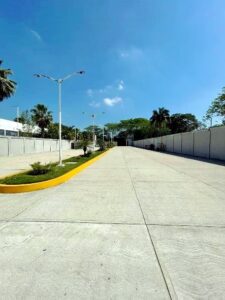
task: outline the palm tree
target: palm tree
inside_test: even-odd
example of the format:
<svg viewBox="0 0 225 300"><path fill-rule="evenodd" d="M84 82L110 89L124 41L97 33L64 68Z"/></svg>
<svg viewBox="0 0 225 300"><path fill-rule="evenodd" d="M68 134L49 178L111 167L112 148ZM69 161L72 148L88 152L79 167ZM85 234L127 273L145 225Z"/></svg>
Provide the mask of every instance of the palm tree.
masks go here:
<svg viewBox="0 0 225 300"><path fill-rule="evenodd" d="M169 110L168 110L163 107L159 108L157 109L159 110L153 110L152 117L151 116L150 121L155 127L162 128L165 124L169 123L170 117Z"/></svg>
<svg viewBox="0 0 225 300"><path fill-rule="evenodd" d="M16 89L16 82L8 79L7 77L13 74L13 72L9 69L4 69L0 68L0 102L2 101L6 98L8 98L14 94ZM1 65L3 61L0 60L0 65Z"/></svg>
<svg viewBox="0 0 225 300"><path fill-rule="evenodd" d="M53 119L51 111L48 111L48 109L45 105L41 104L37 104L32 110L31 108L32 118L32 119L35 123L41 130L41 137L44 137L45 135L45 129L47 129L51 123Z"/></svg>

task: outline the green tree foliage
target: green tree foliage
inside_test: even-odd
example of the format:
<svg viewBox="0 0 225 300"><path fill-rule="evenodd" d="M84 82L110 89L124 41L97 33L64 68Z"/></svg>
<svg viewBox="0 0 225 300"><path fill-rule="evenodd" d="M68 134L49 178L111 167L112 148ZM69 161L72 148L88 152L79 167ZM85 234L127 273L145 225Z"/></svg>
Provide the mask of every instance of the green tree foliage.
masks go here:
<svg viewBox="0 0 225 300"><path fill-rule="evenodd" d="M200 124L196 117L192 114L188 113L184 114L177 113L170 116L170 121L168 125L171 131L171 133L176 133L187 132L192 131L198 128Z"/></svg>
<svg viewBox="0 0 225 300"><path fill-rule="evenodd" d="M223 118L223 122L225 125L225 87L223 87L222 91L218 96L218 97L213 100L210 107L209 108L206 114L206 119L210 119L214 116L218 116Z"/></svg>
<svg viewBox="0 0 225 300"><path fill-rule="evenodd" d="M49 128L50 124L51 124L53 119L52 114L52 112L48 111L48 109L45 105L41 104L37 104L31 111L32 115L31 116L34 123L40 128L41 132L41 137L45 137L46 133L45 130Z"/></svg>
<svg viewBox="0 0 225 300"><path fill-rule="evenodd" d="M47 137L53 139L58 139L59 137L59 127L58 123L51 123L48 128L48 132L46 134Z"/></svg>
<svg viewBox="0 0 225 300"><path fill-rule="evenodd" d="M135 139L139 139L148 137L150 129L150 124L148 120L144 118L136 118L132 119L122 120L118 123L109 123L105 125L106 128L106 132L112 132L117 135L117 138L128 138L126 137L131 136Z"/></svg>
<svg viewBox="0 0 225 300"><path fill-rule="evenodd" d="M12 80L8 79L8 76L12 75L14 73L9 69L2 69L0 66L0 102L7 98L8 98L14 94L16 89L16 82ZM0 65L1 67L2 62L0 59Z"/></svg>
<svg viewBox="0 0 225 300"><path fill-rule="evenodd" d="M132 119L122 120L118 123L110 123L106 124L108 130L114 130L117 134L115 139L123 139L132 138L136 140L147 138L156 137L166 135L173 133L183 132L190 131L197 129L200 125L200 124L194 115L189 113L183 114L178 113L170 116L169 110L162 107L157 110L153 110L150 120L143 118L136 118Z"/></svg>
<svg viewBox="0 0 225 300"><path fill-rule="evenodd" d="M112 132L114 134L118 133L119 129L120 131L120 127L119 123L108 123L104 125L106 126L105 127L108 132Z"/></svg>
<svg viewBox="0 0 225 300"><path fill-rule="evenodd" d="M151 124L155 127L158 128L165 128L165 126L169 123L170 119L170 115L169 110L164 108L165 107L160 107L162 108L158 108L158 110L153 110L152 115L150 119Z"/></svg>
<svg viewBox="0 0 225 300"><path fill-rule="evenodd" d="M91 140L83 136L82 139L79 140L79 148L82 148L84 152L84 156L85 155L87 154L88 146L91 145L92 142L90 141Z"/></svg>
<svg viewBox="0 0 225 300"><path fill-rule="evenodd" d="M96 125L95 124L93 128L93 125L86 127L85 130L87 132L89 137L91 136L93 139L93 130L94 128L94 132L98 140L101 136L102 138L103 133L103 129L100 127Z"/></svg>
<svg viewBox="0 0 225 300"><path fill-rule="evenodd" d="M75 129L77 134L78 133L79 133L78 129L73 126L67 126L62 124L62 131L61 136L62 134L62 139L70 140L74 140L75 138ZM46 135L48 138L57 139L59 138L59 124L57 123L51 123L48 128L48 133L47 131Z"/></svg>
<svg viewBox="0 0 225 300"><path fill-rule="evenodd" d="M20 133L20 136L26 136L31 137L32 135L33 130L35 125L32 119L31 114L29 110L25 110L27 111L24 111L20 114L19 119L18 121L23 124L23 132Z"/></svg>
<svg viewBox="0 0 225 300"><path fill-rule="evenodd" d="M121 120L119 124L120 129L126 130L128 133L129 134L133 133L133 131L142 129L144 127L148 127L149 125L149 123L147 119L143 118L133 118L135 119Z"/></svg>

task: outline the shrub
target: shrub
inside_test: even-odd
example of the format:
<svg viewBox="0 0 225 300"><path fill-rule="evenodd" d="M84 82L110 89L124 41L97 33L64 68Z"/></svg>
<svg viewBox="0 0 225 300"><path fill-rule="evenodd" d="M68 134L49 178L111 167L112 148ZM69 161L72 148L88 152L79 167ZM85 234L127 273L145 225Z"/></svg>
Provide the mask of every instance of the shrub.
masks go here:
<svg viewBox="0 0 225 300"><path fill-rule="evenodd" d="M150 144L149 150L150 149L151 150L155 150L155 145L154 144Z"/></svg>
<svg viewBox="0 0 225 300"><path fill-rule="evenodd" d="M89 149L84 155L84 157L90 157L92 154L93 153L91 149Z"/></svg>
<svg viewBox="0 0 225 300"><path fill-rule="evenodd" d="M52 166L51 164L41 164L40 162L36 162L32 164L31 165L32 169L30 173L28 174L35 175L40 175L45 174L49 172L51 170Z"/></svg>
<svg viewBox="0 0 225 300"><path fill-rule="evenodd" d="M101 139L99 139L97 144L99 144L97 145L101 148L98 150L103 151L104 151L106 147L106 143Z"/></svg>
<svg viewBox="0 0 225 300"><path fill-rule="evenodd" d="M110 141L106 144L107 149L108 148L113 148L115 145L115 143Z"/></svg>
<svg viewBox="0 0 225 300"><path fill-rule="evenodd" d="M162 143L158 144L158 145L156 149L157 151L164 152L166 151L166 145Z"/></svg>
<svg viewBox="0 0 225 300"><path fill-rule="evenodd" d="M89 145L90 145L91 142L90 141L86 139L82 139L79 143L78 146L79 144L79 148L82 148L84 152L84 156L85 156Z"/></svg>

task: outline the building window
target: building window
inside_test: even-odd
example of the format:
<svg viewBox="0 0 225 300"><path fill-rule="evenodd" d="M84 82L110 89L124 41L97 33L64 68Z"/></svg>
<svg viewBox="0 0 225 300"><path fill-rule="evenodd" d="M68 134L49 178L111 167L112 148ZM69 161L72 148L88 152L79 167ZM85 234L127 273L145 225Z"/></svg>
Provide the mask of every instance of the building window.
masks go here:
<svg viewBox="0 0 225 300"><path fill-rule="evenodd" d="M6 130L6 136L18 136L18 132L9 130Z"/></svg>
<svg viewBox="0 0 225 300"><path fill-rule="evenodd" d="M0 129L0 135L3 135L4 137L5 133L4 129Z"/></svg>

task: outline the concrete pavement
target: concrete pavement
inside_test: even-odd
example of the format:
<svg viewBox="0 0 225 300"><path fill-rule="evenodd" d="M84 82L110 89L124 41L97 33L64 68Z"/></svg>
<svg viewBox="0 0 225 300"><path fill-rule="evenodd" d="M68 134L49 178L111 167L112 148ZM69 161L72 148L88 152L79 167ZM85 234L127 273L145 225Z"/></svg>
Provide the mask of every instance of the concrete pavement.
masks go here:
<svg viewBox="0 0 225 300"><path fill-rule="evenodd" d="M56 162L57 161L59 156L58 151L53 151L55 152L50 152L38 153L30 154L15 156L0 156L0 177L15 173L16 172L22 172L26 170L31 168L30 165L31 164L35 162L39 161L42 163ZM76 150L72 149L70 150L63 150L63 159L65 159L73 156L77 156L84 153L81 149Z"/></svg>
<svg viewBox="0 0 225 300"><path fill-rule="evenodd" d="M65 184L49 189L25 194L9 195L0 195L0 287L2 299L188 299L225 299L225 187L225 167L207 162L129 147L118 147L113 149L104 157Z"/></svg>

